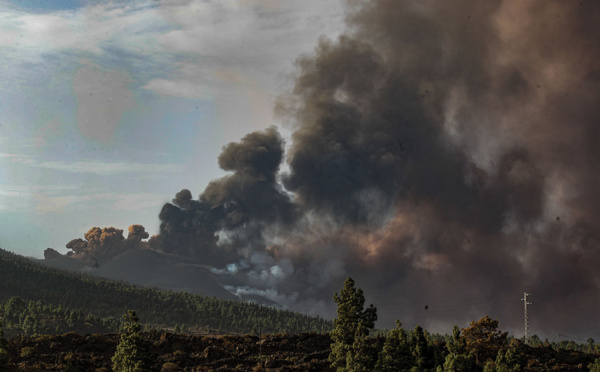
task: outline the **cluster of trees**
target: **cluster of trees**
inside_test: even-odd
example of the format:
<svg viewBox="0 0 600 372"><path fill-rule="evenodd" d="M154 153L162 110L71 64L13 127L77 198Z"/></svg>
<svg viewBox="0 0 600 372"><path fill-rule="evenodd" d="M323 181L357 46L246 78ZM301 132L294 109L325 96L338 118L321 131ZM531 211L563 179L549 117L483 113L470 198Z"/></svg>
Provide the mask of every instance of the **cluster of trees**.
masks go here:
<svg viewBox="0 0 600 372"><path fill-rule="evenodd" d="M10 324L11 328L16 324L27 325L25 333L35 333L54 332L52 328L46 330L44 318L50 310L44 310L43 306L52 306L53 311L62 307L64 313L68 307L69 313L57 317L71 319L71 323L76 324L81 318L90 320L94 324L113 329L113 319L118 319L131 308L139 309L137 314L152 328L171 328L184 325L186 329L217 329L230 332L248 332L253 328L259 327L281 333L326 332L332 328L332 322L321 318L274 308L236 301L229 301L181 292L166 291L119 282L101 279L86 275L67 272L43 266L29 259L4 251L0 249L0 302L8 302L13 295L27 300L42 303L30 305L36 308L26 314L23 319L12 319ZM38 330L34 329L36 321ZM29 320L24 319L29 314Z"/></svg>
<svg viewBox="0 0 600 372"><path fill-rule="evenodd" d="M384 337L368 337L377 318L375 306L364 308L365 299L362 290L356 288L353 280L348 278L339 294L334 294L334 300L338 305L337 316L334 320L334 328L331 332L332 344L329 359L333 368L340 372L369 371L387 372L398 371L467 371L504 372L523 371L527 362L523 354L524 344L518 339L509 339L508 334L498 330L498 320L486 316L479 320L471 322L469 327L461 329L455 325L452 336L433 335L417 325L413 331L404 330L400 322L396 321L396 327ZM600 371L600 358L587 367L592 371ZM595 352L593 339L589 339L587 344L588 352ZM546 341L548 347L552 346Z"/></svg>
<svg viewBox="0 0 600 372"><path fill-rule="evenodd" d="M0 370L4 369L3 368L7 363L9 359L8 347L8 343L4 336L3 326L1 322L0 323Z"/></svg>
<svg viewBox="0 0 600 372"><path fill-rule="evenodd" d="M101 318L91 313L85 313L79 310L73 310L60 306L55 306L38 301L24 300L18 297L12 297L7 301L0 305L0 315L2 315L7 334L13 336L17 334L29 336L36 334L60 334L70 332L75 332L83 334L117 332L121 322L118 318L114 317Z"/></svg>

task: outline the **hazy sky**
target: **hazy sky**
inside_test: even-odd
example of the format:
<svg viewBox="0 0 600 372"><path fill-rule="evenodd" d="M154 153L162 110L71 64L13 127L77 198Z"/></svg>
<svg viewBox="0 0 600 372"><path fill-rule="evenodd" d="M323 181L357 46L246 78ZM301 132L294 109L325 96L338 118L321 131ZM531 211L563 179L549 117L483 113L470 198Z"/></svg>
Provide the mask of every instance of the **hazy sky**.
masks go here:
<svg viewBox="0 0 600 372"><path fill-rule="evenodd" d="M294 68L293 62L299 55L313 50L321 34L334 39L342 29L342 5L337 1L304 0L184 1L0 1L0 209L0 247L22 254L40 257L47 246L65 252L65 244L95 226L113 226L124 229L135 223L144 225L151 234L158 233L158 214L162 205L183 188L189 188L196 198L210 180L222 175L216 160L222 146L252 131L277 124L273 117L273 102L278 93L292 85L288 75Z"/></svg>

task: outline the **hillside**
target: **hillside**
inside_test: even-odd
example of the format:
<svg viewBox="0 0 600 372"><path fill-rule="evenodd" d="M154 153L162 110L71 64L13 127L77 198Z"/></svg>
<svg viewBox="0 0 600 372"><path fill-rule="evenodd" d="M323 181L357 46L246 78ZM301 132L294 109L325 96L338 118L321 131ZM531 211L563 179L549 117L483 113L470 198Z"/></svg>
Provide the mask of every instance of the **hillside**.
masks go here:
<svg viewBox="0 0 600 372"><path fill-rule="evenodd" d="M91 267L84 265L81 260L58 254L39 261L43 265L61 269L76 271L113 280L124 281L134 284L155 287L167 290L180 291L197 294L229 300L239 300L222 286L227 285L237 286L242 285L231 275L217 275L213 273L206 267L190 259L147 249L137 249L133 248L125 251L102 265Z"/></svg>
<svg viewBox="0 0 600 372"><path fill-rule="evenodd" d="M331 322L323 319L302 314L238 301L225 300L182 292L167 291L103 279L79 273L64 271L44 266L29 259L0 249L0 302L5 302L14 296L26 300L39 301L43 304L66 308L101 318L120 317L130 309L136 310L142 322L153 327L172 327L184 325L188 329L216 329L233 332L247 332L258 327L274 332L297 333L311 331L323 332L331 329Z"/></svg>

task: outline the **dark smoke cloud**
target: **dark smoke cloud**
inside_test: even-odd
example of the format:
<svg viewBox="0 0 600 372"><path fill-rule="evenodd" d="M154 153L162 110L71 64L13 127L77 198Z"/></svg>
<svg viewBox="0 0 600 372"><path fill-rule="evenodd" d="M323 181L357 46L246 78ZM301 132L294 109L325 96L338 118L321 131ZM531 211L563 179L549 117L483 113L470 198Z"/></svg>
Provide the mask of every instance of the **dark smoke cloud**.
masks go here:
<svg viewBox="0 0 600 372"><path fill-rule="evenodd" d="M264 131L248 134L238 143L231 143L225 146L219 158L219 165L224 170L234 173L211 182L197 200L193 200L190 190L181 190L173 200L173 204L166 204L160 213L161 226L160 235L153 243L163 251L187 255L203 259L207 264L223 265L244 257L248 251L259 251L265 248L264 237L265 229L280 225L282 228L291 224L297 218L295 208L291 200L278 184L276 176L283 157L284 143L282 138L275 128L270 128Z"/></svg>
<svg viewBox="0 0 600 372"><path fill-rule="evenodd" d="M519 330L522 317L519 294L526 290L539 298L532 309L537 333L585 332L600 301L595 267L600 263L598 240L600 199L596 194L600 108L596 103L599 92L600 6L591 1L577 2L439 2L355 1L348 6L348 31L336 41L322 40L313 54L299 58L294 89L280 99L278 111L295 129L288 157L290 171L282 180L302 208L331 223L330 231L320 232L311 225L312 239L296 237L299 252L317 244L325 257L343 262L343 272L353 275L380 308L385 323L398 316L405 324L422 323L440 327L490 314L500 317L505 326ZM571 306L563 305L566 296Z"/></svg>
<svg viewBox="0 0 600 372"><path fill-rule="evenodd" d="M489 313L497 315L509 327L519 328L519 293L526 290L540 297L535 313L538 332L584 332L599 302L598 274L592 269L600 264L598 240L600 204L596 191L600 109L596 102L600 92L599 71L600 6L593 2L478 2L474 1L438 2L356 1L349 6L347 33L336 41L322 40L313 55L300 57L294 89L280 101L279 113L290 116L295 130L288 160L291 170L282 180L301 206L322 216L330 216L337 226L322 245L336 257L341 246L348 254L342 258L346 268L385 309L399 309L382 314L386 321L397 315L406 324L420 322L434 325L462 321ZM470 303L468 299L493 300L513 297L510 306L494 303ZM442 301L421 312L425 302ZM566 316L567 311L576 311L579 317ZM571 306L560 303L566 295Z"/></svg>
<svg viewBox="0 0 600 372"><path fill-rule="evenodd" d="M340 288L346 275L351 275L380 311L381 326L391 326L397 317L409 328L418 323L434 330L450 331L452 324L463 325L486 314L500 318L501 327L519 332L522 322L522 291L533 293L532 330L550 336L563 333L598 337L600 329L594 313L600 304L600 197L598 193L600 154L600 3L593 1L434 1L348 1L347 30L336 40L321 39L312 54L299 57L292 89L280 97L275 112L294 131L285 159L290 168L281 174L279 170L284 157L284 140L274 128L251 134L224 147L218 164L231 175L212 181L196 201L189 190L182 190L160 212L161 231L148 242L155 249L195 257L215 267L215 273L231 273L248 284L229 290L243 295L260 295L294 309L327 316L335 315L332 293ZM84 242L72 242L74 251Z"/></svg>

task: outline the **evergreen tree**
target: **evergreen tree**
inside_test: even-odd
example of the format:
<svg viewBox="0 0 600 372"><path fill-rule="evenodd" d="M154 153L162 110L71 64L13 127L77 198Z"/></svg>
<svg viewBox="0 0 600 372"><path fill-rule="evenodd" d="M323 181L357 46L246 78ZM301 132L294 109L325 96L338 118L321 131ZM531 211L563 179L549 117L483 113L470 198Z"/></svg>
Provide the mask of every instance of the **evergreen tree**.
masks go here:
<svg viewBox="0 0 600 372"><path fill-rule="evenodd" d="M462 371L476 371L476 360L474 354L468 351L467 350L465 338L461 337L461 333L458 327L454 325L453 334L453 339L451 343L448 343L447 347L449 352L445 360L443 367L444 371L451 371L455 372Z"/></svg>
<svg viewBox="0 0 600 372"><path fill-rule="evenodd" d="M4 336L4 333L1 321L0 323L0 369L7 364L9 358L8 349L8 343Z"/></svg>
<svg viewBox="0 0 600 372"><path fill-rule="evenodd" d="M368 331L361 319L358 326L354 342L351 349L347 354L347 359L346 363L348 371L357 372L372 372L376 361L376 350L370 342L367 336Z"/></svg>
<svg viewBox="0 0 600 372"><path fill-rule="evenodd" d="M462 335L466 342L467 350L472 352L476 356L477 362L479 365L483 366L489 358L492 360L497 356L499 350L506 347L507 339L507 332L501 332L498 328L498 320L490 317L486 315L486 316L477 321L471 322L469 327L463 329Z"/></svg>
<svg viewBox="0 0 600 372"><path fill-rule="evenodd" d="M483 372L496 372L496 368L495 363L491 360L487 360L486 364L484 365Z"/></svg>
<svg viewBox="0 0 600 372"><path fill-rule="evenodd" d="M139 324L139 319L133 310L129 310L128 314L124 315L123 333L121 333L120 340L115 353L112 359L114 372L139 372L148 371L150 366L149 357L148 346L140 333L141 326Z"/></svg>
<svg viewBox="0 0 600 372"><path fill-rule="evenodd" d="M411 337L411 349L413 356L415 360L416 367L420 370L427 369L433 367L433 354L428 342L425 330L419 325L417 325L414 330Z"/></svg>
<svg viewBox="0 0 600 372"><path fill-rule="evenodd" d="M384 346L379 356L375 369L376 371L385 372L406 371L416 364L411 352L410 345L406 331L402 329L402 324L396 319L396 326L386 338Z"/></svg>
<svg viewBox="0 0 600 372"><path fill-rule="evenodd" d="M348 367L348 354L353 352L353 350L357 335L367 337L370 330L374 328L374 324L377 319L376 308L371 304L369 308L364 309L365 298L361 289L355 289L354 282L349 276L345 282L340 294L335 293L333 300L338 304L337 313L337 317L333 320L334 328L331 332L331 337L333 341L329 358L331 365L339 371L351 371ZM350 355L350 360L354 360L355 356Z"/></svg>
<svg viewBox="0 0 600 372"><path fill-rule="evenodd" d="M588 367L590 372L600 372L600 358L596 358L594 362L589 364Z"/></svg>
<svg viewBox="0 0 600 372"><path fill-rule="evenodd" d="M499 350L498 354L495 361L495 371L500 372L519 372L524 370L523 368L524 362L523 357L518 350L519 342L518 340L512 340L509 346L506 350L503 349Z"/></svg>

